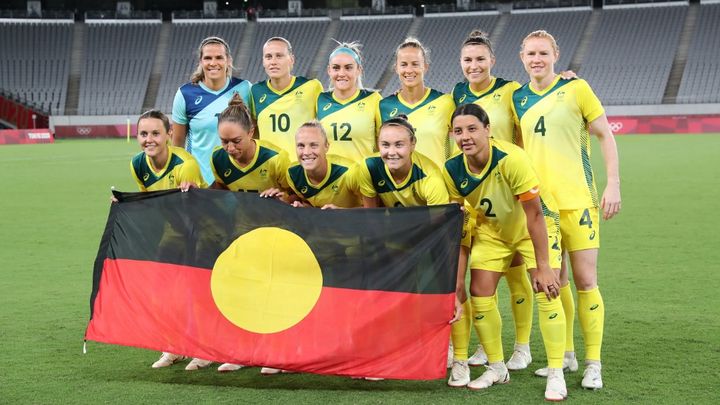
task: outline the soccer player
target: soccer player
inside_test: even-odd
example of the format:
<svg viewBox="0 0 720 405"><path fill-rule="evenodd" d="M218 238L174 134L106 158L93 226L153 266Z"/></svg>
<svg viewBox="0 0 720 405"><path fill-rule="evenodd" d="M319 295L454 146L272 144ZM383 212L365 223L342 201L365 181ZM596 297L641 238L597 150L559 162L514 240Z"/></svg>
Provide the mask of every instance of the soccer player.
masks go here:
<svg viewBox="0 0 720 405"><path fill-rule="evenodd" d="M429 51L417 39L409 37L395 51L395 69L401 84L401 88L397 94L387 97L380 101L380 115L383 122L402 114L407 116L414 129L417 140L417 151L431 159L439 168L455 148L449 138L449 118L455 107L451 96L425 86L424 77L430 66Z"/></svg>
<svg viewBox="0 0 720 405"><path fill-rule="evenodd" d="M219 146L219 139L217 135L217 114L225 108L229 100L237 93L249 103L251 83L245 80L232 77L233 66L230 48L223 39L216 37L209 37L202 40L198 49L199 57L199 63L189 82L179 88L174 98L172 115L173 127L173 133L172 142L174 146L183 147L197 158L205 181L210 184L213 180L213 174L210 168L210 156L214 148Z"/></svg>
<svg viewBox="0 0 720 405"><path fill-rule="evenodd" d="M362 206L361 199L354 189L352 179L352 169L356 162L336 155L328 154L330 144L323 125L317 119L301 125L296 134L296 150L298 163L291 166L287 172L287 180L291 189L301 199L293 202L295 207L308 206L323 208L350 208Z"/></svg>
<svg viewBox="0 0 720 405"><path fill-rule="evenodd" d="M473 102L483 107L493 124L493 138L514 143L516 131L511 103L513 91L520 87L519 83L492 76L491 71L495 63L495 56L492 44L487 34L479 30L475 30L470 33L461 46L460 65L466 80L455 85L452 94L456 106ZM514 351L507 363L508 370L524 370L532 361L529 342L532 327L533 311L533 290L527 275L527 269L520 255L516 255L509 270L505 274L510 292L510 304L513 316L516 337ZM466 361L473 366L487 364L487 357L480 343L476 351L469 360L467 351L471 330L465 323L459 322L453 325L453 360Z"/></svg>
<svg viewBox="0 0 720 405"><path fill-rule="evenodd" d="M378 207L380 201L386 207L399 207L437 205L449 203L449 197L441 176L440 170L434 162L415 150L417 139L414 128L404 116L400 115L386 121L382 124L378 137L379 156L373 156L366 159L358 165L356 175L357 186L362 196L363 206L367 208Z"/></svg>
<svg viewBox="0 0 720 405"><path fill-rule="evenodd" d="M186 191L191 187L208 187L201 174L199 165L194 157L180 147L169 146L172 131L170 122L164 114L158 110L149 110L139 117L137 125L137 141L143 151L131 159L130 170L133 178L142 192L164 190L176 188ZM160 368L169 366L184 359L186 357L167 352L163 352L160 358L152 364L152 368ZM200 359L192 359L190 369L195 369L196 364L203 364L207 361Z"/></svg>
<svg viewBox="0 0 720 405"><path fill-rule="evenodd" d="M472 207L478 216L470 257L471 279L470 289L474 323L489 360L489 368L478 378L470 382L469 368L465 362L454 364L448 384L452 386L467 386L472 389L482 389L509 382L509 372L503 360L500 316L494 296L500 278L510 265L512 258L517 254L522 255L531 275L539 310L539 320L549 364L545 395L546 400L564 400L567 394L562 367L563 350L565 343L565 318L559 298L559 274L561 250L558 244L559 222L552 198L547 192L542 192L528 155L516 145L490 138L490 123L487 113L475 103L459 106L452 115L453 137L462 154L456 155L445 163L442 174L452 200Z"/></svg>
<svg viewBox="0 0 720 405"><path fill-rule="evenodd" d="M266 41L263 47L263 65L268 79L253 86L251 93L251 112L256 121L259 139L273 143L284 150L290 156L294 157L295 153L294 135L300 125L316 117L316 101L318 96L323 90L320 82L316 79L309 79L298 76L293 76L291 72L294 64L294 57L291 44L287 39L280 37L272 37Z"/></svg>
<svg viewBox="0 0 720 405"><path fill-rule="evenodd" d="M597 258L599 246L599 209L604 219L608 220L618 213L621 207L619 168L616 144L601 103L587 83L580 79L566 80L555 74L554 65L559 57L559 49L553 36L543 30L530 33L523 41L520 56L531 81L513 93L513 106L522 131L522 141L543 183L548 186L559 206L563 250L568 252L578 296L578 315L584 339L586 358L582 386L589 389L600 389L603 385L601 375L601 349L604 319L604 304L597 285ZM594 177L590 162L590 133L598 137L606 168L607 184L601 199L598 198ZM566 297L573 298L568 283L567 268L564 264L561 279L567 293L562 295L567 318L575 309L566 304ZM564 367L577 369L577 362L571 340L566 348Z"/></svg>
<svg viewBox="0 0 720 405"><path fill-rule="evenodd" d="M285 199L288 187L286 174L289 164L289 160L285 151L269 142L252 138L255 128L249 110L240 96L236 95L218 117L218 131L221 145L212 152L211 165L215 180L211 187L233 191L258 192L263 197L273 197Z"/></svg>
<svg viewBox="0 0 720 405"><path fill-rule="evenodd" d="M381 124L378 105L382 97L378 92L369 91L362 88L363 61L359 43L341 43L331 52L328 63L327 72L330 78L330 91L321 93L317 101L317 118L322 124L327 134L334 154L347 158L355 162L359 162L373 154L376 148L376 134Z"/></svg>

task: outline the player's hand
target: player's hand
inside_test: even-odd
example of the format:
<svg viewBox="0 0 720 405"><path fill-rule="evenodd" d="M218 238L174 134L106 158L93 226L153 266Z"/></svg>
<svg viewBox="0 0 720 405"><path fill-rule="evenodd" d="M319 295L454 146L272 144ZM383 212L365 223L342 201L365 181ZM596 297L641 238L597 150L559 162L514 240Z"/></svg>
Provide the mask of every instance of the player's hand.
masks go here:
<svg viewBox="0 0 720 405"><path fill-rule="evenodd" d="M299 208L305 207L305 206L301 201L297 200L295 202L294 200L291 204L292 207Z"/></svg>
<svg viewBox="0 0 720 405"><path fill-rule="evenodd" d="M541 291L545 293L548 299L553 299L559 296L560 288L560 283L559 274L552 270L547 263L543 264L538 263L538 268L530 272L533 289L536 293Z"/></svg>
<svg viewBox="0 0 720 405"><path fill-rule="evenodd" d="M180 188L179 186L181 192L186 192L190 189L193 188L198 188L197 184L196 184L193 182L187 181L183 181L182 183L181 181Z"/></svg>
<svg viewBox="0 0 720 405"><path fill-rule="evenodd" d="M451 324L457 322L461 318L463 311L462 303L461 303L456 294L455 299L455 304L454 315L452 319L447 323Z"/></svg>
<svg viewBox="0 0 720 405"><path fill-rule="evenodd" d="M621 200L620 187L618 183L612 182L613 183L608 183L603 193L601 203L601 207L603 211L603 219L608 220L610 219L619 213L621 209Z"/></svg>
<svg viewBox="0 0 720 405"><path fill-rule="evenodd" d="M111 195L110 202L113 203L117 203L119 202L117 198L113 195Z"/></svg>
<svg viewBox="0 0 720 405"><path fill-rule="evenodd" d="M333 204L326 204L320 208L323 210L330 209L342 209L342 208L337 206Z"/></svg>
<svg viewBox="0 0 720 405"><path fill-rule="evenodd" d="M558 74L562 77L561 78L566 80L578 78L577 74L574 71L570 70L566 70L568 71L563 71Z"/></svg>
<svg viewBox="0 0 720 405"><path fill-rule="evenodd" d="M273 198L282 200L286 199L288 195L287 194L284 190L277 188L272 188L265 190L260 193L259 196L263 198Z"/></svg>

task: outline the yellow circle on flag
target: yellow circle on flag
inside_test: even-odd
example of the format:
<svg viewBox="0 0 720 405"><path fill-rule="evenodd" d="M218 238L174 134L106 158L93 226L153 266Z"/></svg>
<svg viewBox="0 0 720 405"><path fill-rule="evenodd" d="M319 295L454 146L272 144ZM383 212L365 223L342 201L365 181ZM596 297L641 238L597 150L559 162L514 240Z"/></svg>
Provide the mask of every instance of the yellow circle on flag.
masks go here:
<svg viewBox="0 0 720 405"><path fill-rule="evenodd" d="M239 236L216 260L211 277L211 291L216 305L222 314L235 325L249 331L259 333L275 333L290 328L305 318L315 305L320 295L323 281L320 266L310 247L295 233L277 227L261 227Z"/></svg>

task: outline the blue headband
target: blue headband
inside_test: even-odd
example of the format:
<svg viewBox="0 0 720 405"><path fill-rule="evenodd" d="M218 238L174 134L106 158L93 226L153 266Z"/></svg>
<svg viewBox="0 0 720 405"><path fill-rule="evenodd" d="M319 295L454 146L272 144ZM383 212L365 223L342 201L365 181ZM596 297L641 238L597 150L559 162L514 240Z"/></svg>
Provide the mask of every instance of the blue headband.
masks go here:
<svg viewBox="0 0 720 405"><path fill-rule="evenodd" d="M329 61L335 56L338 54L343 53L351 56L358 66L362 65L361 64L359 56L355 51L350 48L346 47L339 47L331 53L330 58L329 56Z"/></svg>

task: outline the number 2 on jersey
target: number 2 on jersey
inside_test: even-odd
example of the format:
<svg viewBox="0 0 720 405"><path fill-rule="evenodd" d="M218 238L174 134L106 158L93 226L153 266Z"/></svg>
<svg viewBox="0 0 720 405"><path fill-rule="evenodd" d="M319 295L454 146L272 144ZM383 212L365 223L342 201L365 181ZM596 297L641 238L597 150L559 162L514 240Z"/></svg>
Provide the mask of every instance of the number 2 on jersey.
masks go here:
<svg viewBox="0 0 720 405"><path fill-rule="evenodd" d="M275 132L279 130L281 132L288 132L290 125L290 117L286 114L283 113L278 115L274 114L270 114L269 116L271 120L272 127L272 131Z"/></svg>
<svg viewBox="0 0 720 405"><path fill-rule="evenodd" d="M488 217L497 217L495 216L497 215L492 212L492 204L491 200L487 198L484 198L480 200L480 205L484 207L487 203L487 208L485 208L485 216Z"/></svg>
<svg viewBox="0 0 720 405"><path fill-rule="evenodd" d="M540 136L545 136L546 130L544 120L544 116L540 116L534 128L534 133L536 134L540 133L542 135Z"/></svg>
<svg viewBox="0 0 720 405"><path fill-rule="evenodd" d="M343 123L339 125L336 123L332 123L331 125L333 129L333 139L336 141L352 141L352 139L349 135L351 131L351 125L348 123ZM345 132L341 135L339 137L338 128L342 131Z"/></svg>

